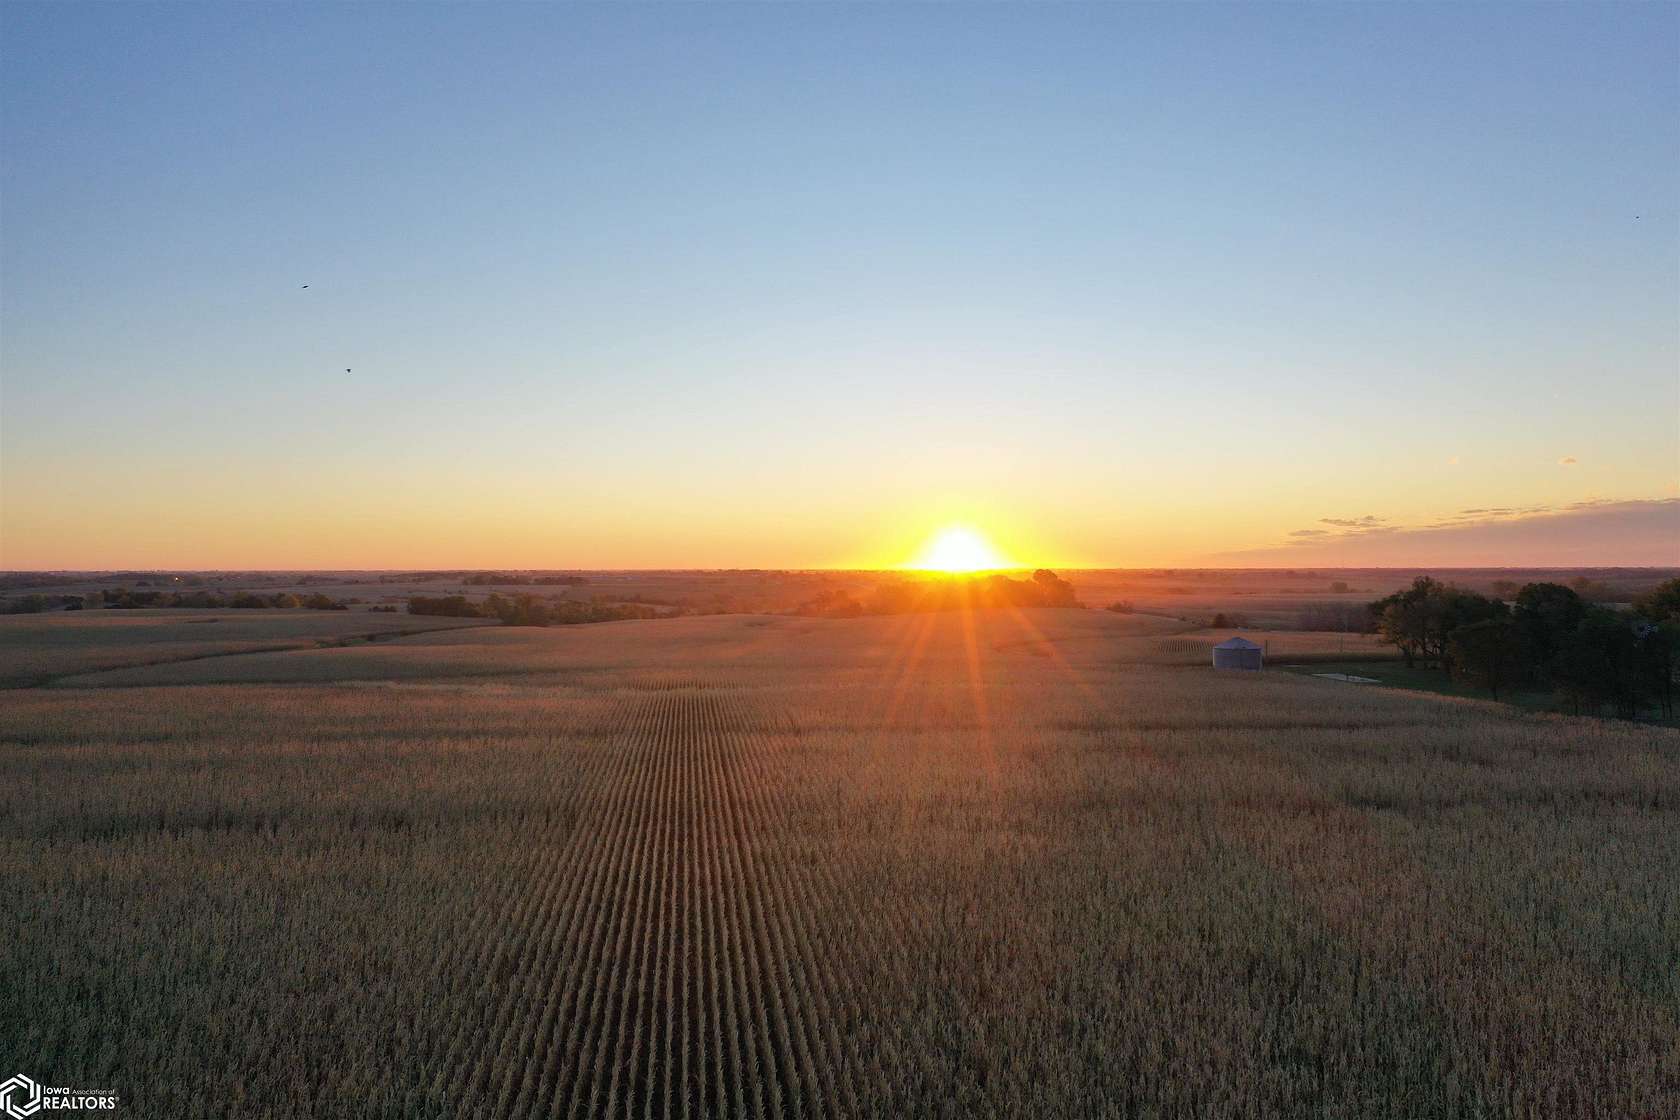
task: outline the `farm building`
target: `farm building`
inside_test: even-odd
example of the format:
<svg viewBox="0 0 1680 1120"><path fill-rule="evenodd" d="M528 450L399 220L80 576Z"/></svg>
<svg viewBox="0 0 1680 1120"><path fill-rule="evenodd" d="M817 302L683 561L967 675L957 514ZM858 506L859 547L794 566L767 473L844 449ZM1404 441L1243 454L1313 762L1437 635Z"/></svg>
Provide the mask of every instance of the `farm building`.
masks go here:
<svg viewBox="0 0 1680 1120"><path fill-rule="evenodd" d="M1212 660L1213 667L1223 669L1258 670L1263 669L1263 650L1261 646L1244 638L1235 636L1213 647Z"/></svg>

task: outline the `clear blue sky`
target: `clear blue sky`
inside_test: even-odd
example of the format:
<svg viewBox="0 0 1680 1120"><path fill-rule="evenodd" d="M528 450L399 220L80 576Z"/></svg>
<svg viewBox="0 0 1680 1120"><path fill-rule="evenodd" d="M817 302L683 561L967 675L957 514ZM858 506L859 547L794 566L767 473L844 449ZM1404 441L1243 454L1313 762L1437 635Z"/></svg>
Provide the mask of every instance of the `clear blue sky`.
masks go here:
<svg viewBox="0 0 1680 1120"><path fill-rule="evenodd" d="M1264 548L1321 519L1375 516L1412 527L1481 507L1546 509L1680 494L1680 236L1680 9L1672 5L1419 6L99 5L7 3L0 11L0 356L3 394L0 565L212 564L820 565L890 560L938 522L974 521L1016 553L1097 564L1184 563L1221 549Z"/></svg>

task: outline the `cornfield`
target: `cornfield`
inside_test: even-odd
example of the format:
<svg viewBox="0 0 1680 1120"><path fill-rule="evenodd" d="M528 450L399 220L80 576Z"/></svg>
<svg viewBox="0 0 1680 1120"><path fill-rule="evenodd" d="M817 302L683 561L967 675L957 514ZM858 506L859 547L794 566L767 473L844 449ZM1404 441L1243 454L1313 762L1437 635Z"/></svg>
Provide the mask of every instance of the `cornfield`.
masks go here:
<svg viewBox="0 0 1680 1120"><path fill-rule="evenodd" d="M1680 733L1269 674L1217 674L1148 663L1154 636L1092 611L835 621L713 618L549 631L457 631L368 646L253 654L109 673L7 694L0 713L0 924L9 937L0 982L0 1072L117 1090L130 1116L719 1116L1631 1116L1672 1114L1680 1080Z"/></svg>

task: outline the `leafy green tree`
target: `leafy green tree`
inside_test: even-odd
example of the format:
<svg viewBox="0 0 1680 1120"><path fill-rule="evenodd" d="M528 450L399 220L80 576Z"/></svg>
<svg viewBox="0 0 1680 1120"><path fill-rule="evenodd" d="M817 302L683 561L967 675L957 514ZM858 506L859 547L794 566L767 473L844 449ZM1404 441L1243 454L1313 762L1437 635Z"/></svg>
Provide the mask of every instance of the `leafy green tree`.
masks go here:
<svg viewBox="0 0 1680 1120"><path fill-rule="evenodd" d="M1571 639L1588 610L1588 606L1573 589L1556 583L1538 582L1525 585L1516 596L1513 614L1523 646L1526 675L1537 683L1551 684L1554 664L1565 643Z"/></svg>
<svg viewBox="0 0 1680 1120"><path fill-rule="evenodd" d="M1641 643L1632 623L1624 616L1608 608L1593 607L1588 609L1577 629L1567 637L1554 662L1554 675L1576 712L1598 713L1607 703L1613 705L1617 714L1630 719L1636 715L1646 679L1641 672Z"/></svg>
<svg viewBox="0 0 1680 1120"><path fill-rule="evenodd" d="M1451 673L1454 662L1454 655L1449 636L1460 628L1481 622L1502 619L1508 615L1508 610L1502 602L1477 593L1446 586L1431 602L1427 612L1429 645L1438 663Z"/></svg>
<svg viewBox="0 0 1680 1120"><path fill-rule="evenodd" d="M1500 688L1510 683L1521 671L1523 646L1515 623L1509 617L1496 617L1468 623L1453 630L1449 636L1450 655L1454 676L1488 690L1494 699L1498 700Z"/></svg>
<svg viewBox="0 0 1680 1120"><path fill-rule="evenodd" d="M1506 612L1505 604L1476 593L1447 586L1427 576L1415 579L1411 587L1370 604L1369 608L1384 639L1396 645L1409 667L1419 659L1449 668L1453 660L1447 637L1459 627L1483 620L1502 617Z"/></svg>
<svg viewBox="0 0 1680 1120"><path fill-rule="evenodd" d="M1428 639L1428 612L1430 600L1442 591L1443 585L1429 576L1415 578L1411 587L1371 603L1369 609L1383 638L1399 648L1407 666L1412 667L1417 659L1425 655Z"/></svg>

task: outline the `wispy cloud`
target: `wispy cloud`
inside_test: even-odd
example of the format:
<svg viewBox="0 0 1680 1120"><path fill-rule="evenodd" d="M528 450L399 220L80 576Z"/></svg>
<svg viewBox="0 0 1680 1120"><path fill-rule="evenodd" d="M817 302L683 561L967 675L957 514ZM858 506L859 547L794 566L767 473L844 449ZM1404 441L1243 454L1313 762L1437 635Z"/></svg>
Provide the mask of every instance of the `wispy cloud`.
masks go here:
<svg viewBox="0 0 1680 1120"><path fill-rule="evenodd" d="M1560 511L1558 507L1546 505L1534 505L1523 507L1496 507L1463 509L1450 516L1429 524L1411 527L1415 529L1457 527L1472 524L1484 524L1506 519L1537 516ZM1578 503L1571 506L1561 507L1565 510L1584 508L1584 504Z"/></svg>
<svg viewBox="0 0 1680 1120"><path fill-rule="evenodd" d="M1371 514L1358 517L1325 517L1319 519L1319 524L1331 526L1332 530L1316 529L1293 530L1289 535L1292 539L1289 543L1296 546L1313 544L1324 538L1339 539L1396 532L1398 527L1387 523L1388 519Z"/></svg>
<svg viewBox="0 0 1680 1120"><path fill-rule="evenodd" d="M1283 544L1222 554L1209 559L1357 566L1490 566L1593 565L1680 566L1680 497L1642 500L1591 498L1560 506L1470 507L1432 523L1401 526L1372 515L1350 518L1321 518L1318 523L1332 527L1291 530Z"/></svg>

